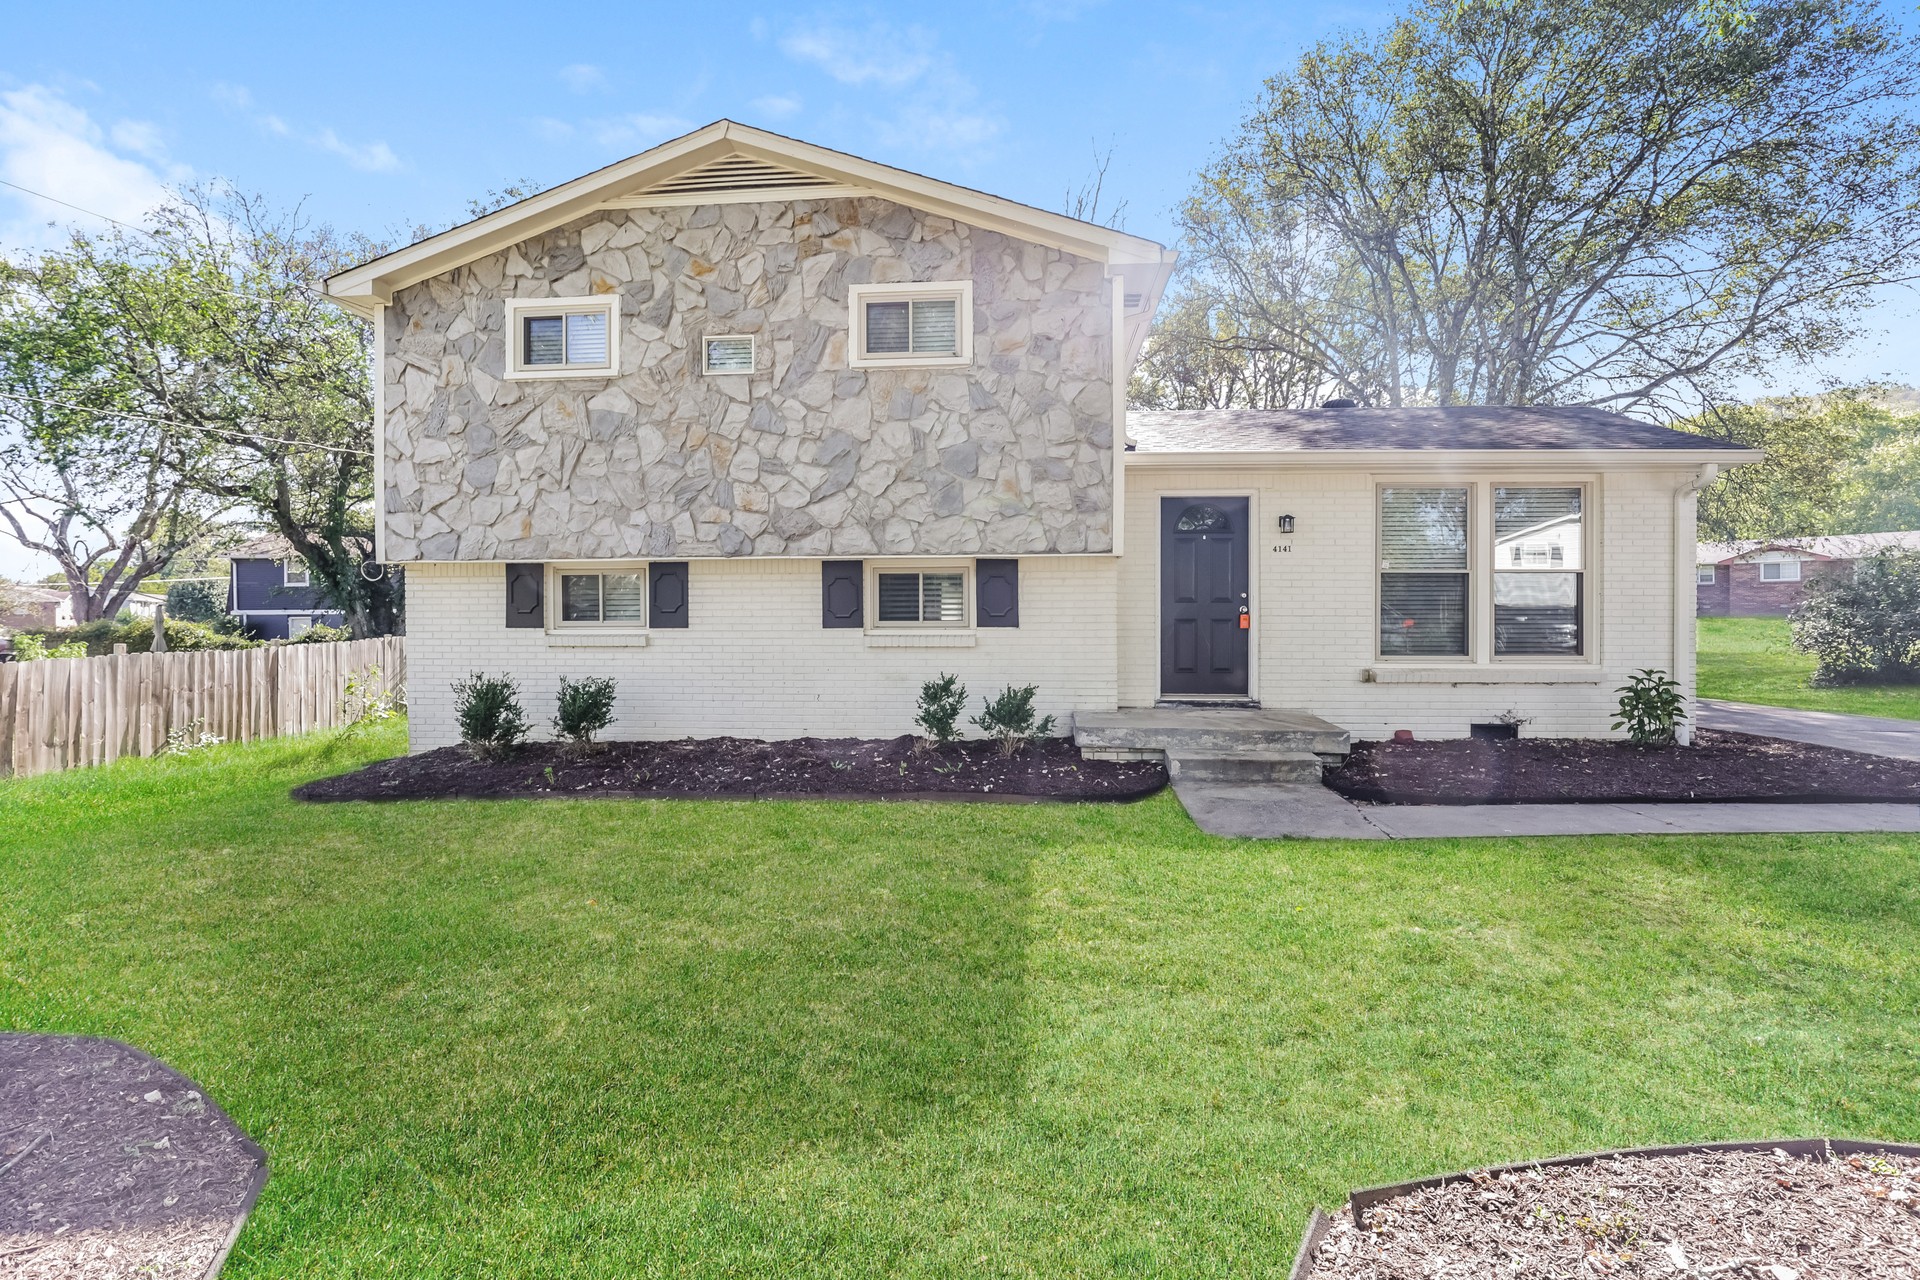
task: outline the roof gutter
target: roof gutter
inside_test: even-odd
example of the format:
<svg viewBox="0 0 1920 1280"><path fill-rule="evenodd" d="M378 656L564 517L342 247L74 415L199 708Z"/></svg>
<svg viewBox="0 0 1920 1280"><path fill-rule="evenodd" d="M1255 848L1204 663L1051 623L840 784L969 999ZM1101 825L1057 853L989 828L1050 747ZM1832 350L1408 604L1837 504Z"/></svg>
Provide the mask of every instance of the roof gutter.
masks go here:
<svg viewBox="0 0 1920 1280"><path fill-rule="evenodd" d="M1252 451L1132 451L1125 456L1129 468L1221 469L1378 470L1457 472L1496 470L1550 471L1555 470L1691 470L1736 465L1763 460L1763 452L1745 449L1526 449L1299 449Z"/></svg>

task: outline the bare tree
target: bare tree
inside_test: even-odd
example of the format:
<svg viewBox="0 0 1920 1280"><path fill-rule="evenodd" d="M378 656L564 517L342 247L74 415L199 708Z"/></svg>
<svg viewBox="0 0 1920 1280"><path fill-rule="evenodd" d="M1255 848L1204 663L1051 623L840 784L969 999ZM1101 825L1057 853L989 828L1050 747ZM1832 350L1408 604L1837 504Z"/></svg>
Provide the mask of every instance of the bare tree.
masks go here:
<svg viewBox="0 0 1920 1280"><path fill-rule="evenodd" d="M1124 199L1103 213L1101 208L1106 178L1112 160L1114 149L1111 143L1105 152L1100 152L1097 142L1092 144L1093 154L1092 166L1087 177L1077 188L1068 187L1063 203L1063 212L1069 217L1115 229L1124 229L1124 217L1127 203Z"/></svg>

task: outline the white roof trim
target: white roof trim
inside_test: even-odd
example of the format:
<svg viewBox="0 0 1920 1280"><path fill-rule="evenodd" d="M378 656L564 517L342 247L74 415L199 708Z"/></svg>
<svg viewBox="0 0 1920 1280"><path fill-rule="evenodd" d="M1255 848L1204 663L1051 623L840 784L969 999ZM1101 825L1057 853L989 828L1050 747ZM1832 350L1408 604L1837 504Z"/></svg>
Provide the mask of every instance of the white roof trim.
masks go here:
<svg viewBox="0 0 1920 1280"><path fill-rule="evenodd" d="M1632 449L1455 449L1416 449L1221 451L1131 451L1124 454L1127 467L1203 469L1317 469L1455 472L1544 471L1693 470L1708 464L1729 465L1762 460L1765 455L1758 450Z"/></svg>
<svg viewBox="0 0 1920 1280"><path fill-rule="evenodd" d="M1156 242L726 120L720 121L440 234L329 277L327 295L364 315L391 301L393 292L501 250L609 205L630 206L644 202L652 191L661 202L684 203L688 193L676 186L704 175L708 182L727 169L767 179L782 173L874 194L930 213L1073 253L1115 267L1146 268L1126 271L1131 291L1135 274L1154 301L1172 266L1175 254ZM807 193L797 186L784 190L782 199Z"/></svg>

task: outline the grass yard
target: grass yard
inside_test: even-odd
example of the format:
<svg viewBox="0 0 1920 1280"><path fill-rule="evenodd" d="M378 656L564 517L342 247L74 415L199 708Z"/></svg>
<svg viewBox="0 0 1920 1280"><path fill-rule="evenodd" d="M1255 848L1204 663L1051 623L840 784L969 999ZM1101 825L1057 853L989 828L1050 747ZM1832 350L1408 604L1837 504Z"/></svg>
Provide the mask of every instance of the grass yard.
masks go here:
<svg viewBox="0 0 1920 1280"><path fill-rule="evenodd" d="M1920 720L1920 686L1873 686L1820 689L1809 688L1807 682L1815 668L1814 658L1791 647L1788 621L1778 618L1729 618L1707 617L1698 619L1697 662L1697 689L1701 697L1795 708Z"/></svg>
<svg viewBox="0 0 1920 1280"><path fill-rule="evenodd" d="M1169 794L1126 808L532 801L297 808L286 788L400 747L388 731L353 744L312 737L0 785L0 1026L122 1036L196 1076L272 1153L273 1174L228 1276L1238 1276L1284 1272L1309 1208L1361 1185L1470 1164L1613 1145L1793 1133L1920 1139L1920 848L1913 837L1640 838L1359 844L1230 842L1200 835Z"/></svg>

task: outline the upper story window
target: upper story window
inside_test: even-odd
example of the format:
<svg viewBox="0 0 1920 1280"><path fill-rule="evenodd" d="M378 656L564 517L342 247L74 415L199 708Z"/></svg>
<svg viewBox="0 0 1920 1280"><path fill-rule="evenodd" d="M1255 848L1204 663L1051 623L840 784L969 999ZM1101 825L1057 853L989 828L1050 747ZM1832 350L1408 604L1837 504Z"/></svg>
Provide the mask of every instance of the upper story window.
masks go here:
<svg viewBox="0 0 1920 1280"><path fill-rule="evenodd" d="M1760 580L1764 582L1788 582L1799 581L1801 577L1801 561L1789 559L1762 561L1760 565Z"/></svg>
<svg viewBox="0 0 1920 1280"><path fill-rule="evenodd" d="M506 303L506 331L510 348L505 375L510 378L575 377L611 376L618 368L618 299L611 295L570 299L509 299Z"/></svg>
<svg viewBox="0 0 1920 1280"><path fill-rule="evenodd" d="M1392 487L1379 490L1379 645L1382 656L1465 656L1468 652L1468 489L1453 487Z"/></svg>
<svg viewBox="0 0 1920 1280"><path fill-rule="evenodd" d="M282 562L283 578L283 585L289 587L310 587L310 570L305 561L297 558L290 558Z"/></svg>
<svg viewBox="0 0 1920 1280"><path fill-rule="evenodd" d="M850 365L857 367L964 365L972 358L972 282L854 285L849 291L852 309Z"/></svg>

